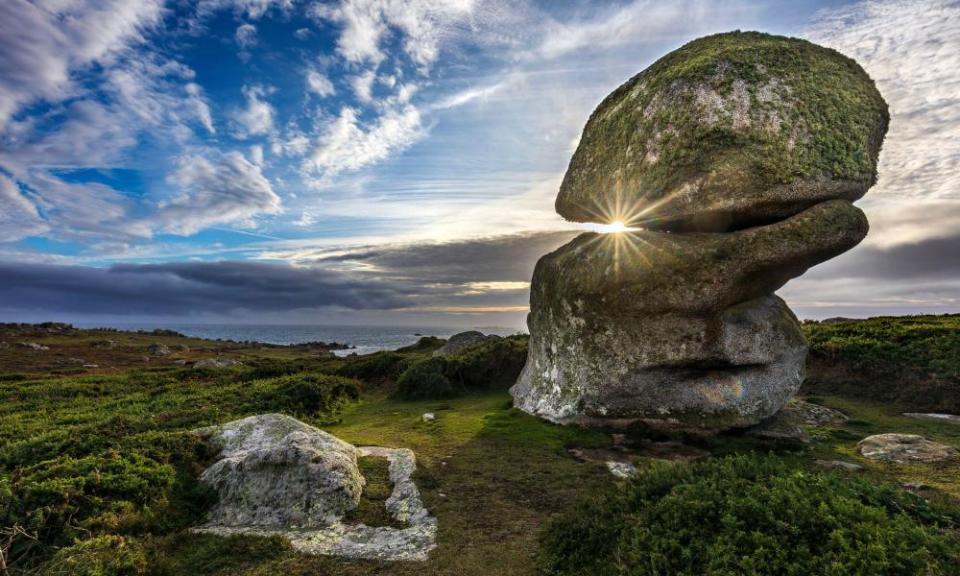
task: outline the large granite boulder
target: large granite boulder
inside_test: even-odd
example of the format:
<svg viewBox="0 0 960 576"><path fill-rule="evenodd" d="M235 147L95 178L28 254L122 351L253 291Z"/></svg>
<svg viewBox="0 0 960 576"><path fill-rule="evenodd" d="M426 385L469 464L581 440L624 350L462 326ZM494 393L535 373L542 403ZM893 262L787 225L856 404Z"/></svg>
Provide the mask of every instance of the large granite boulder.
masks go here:
<svg viewBox="0 0 960 576"><path fill-rule="evenodd" d="M355 447L327 433L282 414L264 414L197 431L219 452L218 460L202 473L201 480L217 490L219 500L209 514L207 527L315 528L331 525L358 505L364 482L357 465L358 452Z"/></svg>
<svg viewBox="0 0 960 576"><path fill-rule="evenodd" d="M869 78L854 62L835 52L804 41L752 33L732 33L703 38L669 54L610 95L590 118L557 198L557 211L569 219L605 223L616 220L647 228L614 234L585 233L538 261L531 286L530 343L527 364L512 391L517 407L553 421L608 425L642 420L653 426L711 431L753 425L777 413L803 382L806 345L796 318L774 292L810 267L849 250L864 238L869 228L864 214L850 203L874 183L877 156L887 124L886 107Z"/></svg>
<svg viewBox="0 0 960 576"><path fill-rule="evenodd" d="M856 62L833 50L803 40L750 32L735 32L700 38L665 56L610 94L590 117L555 200L557 211L568 220L587 222L619 220L653 229L722 231L774 221L796 213L816 203L832 199L857 200L875 183L877 158L889 119L888 108L870 78Z"/></svg>

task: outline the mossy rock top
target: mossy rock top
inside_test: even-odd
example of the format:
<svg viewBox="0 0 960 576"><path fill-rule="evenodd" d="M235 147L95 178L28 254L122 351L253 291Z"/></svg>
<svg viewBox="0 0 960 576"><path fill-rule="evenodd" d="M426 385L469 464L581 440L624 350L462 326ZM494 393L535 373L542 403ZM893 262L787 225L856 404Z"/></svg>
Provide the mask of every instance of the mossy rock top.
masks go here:
<svg viewBox="0 0 960 576"><path fill-rule="evenodd" d="M889 121L888 107L868 75L855 61L833 50L799 39L740 31L704 37L671 52L612 92L590 116L555 201L557 212L569 220L602 223L620 220L652 229L723 231L780 220L821 201L833 199L857 200L875 183L877 158Z"/></svg>

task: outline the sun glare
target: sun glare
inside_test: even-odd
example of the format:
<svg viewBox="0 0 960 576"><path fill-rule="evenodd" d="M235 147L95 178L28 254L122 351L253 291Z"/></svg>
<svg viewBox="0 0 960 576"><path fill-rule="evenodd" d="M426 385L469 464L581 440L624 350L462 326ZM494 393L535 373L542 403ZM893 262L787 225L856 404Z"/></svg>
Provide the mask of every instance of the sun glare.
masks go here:
<svg viewBox="0 0 960 576"><path fill-rule="evenodd" d="M605 234L626 232L638 229L629 226L622 221L614 221L607 224L587 223L585 227L594 232Z"/></svg>

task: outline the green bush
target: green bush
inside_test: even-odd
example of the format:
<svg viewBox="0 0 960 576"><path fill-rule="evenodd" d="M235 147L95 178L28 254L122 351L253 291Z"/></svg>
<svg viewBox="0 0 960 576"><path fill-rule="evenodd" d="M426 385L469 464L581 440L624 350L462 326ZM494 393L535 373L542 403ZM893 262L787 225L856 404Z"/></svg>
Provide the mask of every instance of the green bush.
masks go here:
<svg viewBox="0 0 960 576"><path fill-rule="evenodd" d="M359 399L359 390L356 381L341 377L322 374L300 374L302 375L286 376L258 382L261 389L261 405L264 410L284 412L307 416L330 415L336 413L346 404Z"/></svg>
<svg viewBox="0 0 960 576"><path fill-rule="evenodd" d="M371 354L345 358L343 364L335 370L337 375L377 383L387 380L396 381L409 365L407 355L389 351L382 351Z"/></svg>
<svg viewBox="0 0 960 576"><path fill-rule="evenodd" d="M447 375L450 368L448 360L443 357L427 357L413 362L403 373L397 381L397 394L400 398L408 400L439 398L448 398L463 392L463 388L455 384Z"/></svg>
<svg viewBox="0 0 960 576"><path fill-rule="evenodd" d="M148 574L148 560L142 546L133 540L119 536L108 536L90 538L63 549L56 553L50 563L45 566L44 574L48 576L142 576Z"/></svg>
<svg viewBox="0 0 960 576"><path fill-rule="evenodd" d="M477 346L467 349L454 357L457 363L455 377L459 378L467 388L478 389L507 388L515 383L526 361L529 336L519 335L502 338L492 338Z"/></svg>
<svg viewBox="0 0 960 576"><path fill-rule="evenodd" d="M811 347L807 362L807 377L802 391L811 394L829 394L898 404L903 411L930 411L954 413L960 410L960 330L960 314L935 316L878 317L869 319L832 322L806 322L803 329Z"/></svg>
<svg viewBox="0 0 960 576"><path fill-rule="evenodd" d="M397 395L404 399L448 398L471 391L507 388L515 382L526 362L528 336L512 336L505 338L493 338L455 355L444 357L428 357L413 361L398 379Z"/></svg>
<svg viewBox="0 0 960 576"><path fill-rule="evenodd" d="M645 471L624 489L586 503L551 524L541 537L541 567L545 573L559 575L731 575L738 574L828 575L863 574L880 575L943 575L960 573L960 542L952 531L960 521L960 511L933 506L921 497L897 488L829 472L813 472L791 466L771 456L734 456L686 465L662 464Z"/></svg>

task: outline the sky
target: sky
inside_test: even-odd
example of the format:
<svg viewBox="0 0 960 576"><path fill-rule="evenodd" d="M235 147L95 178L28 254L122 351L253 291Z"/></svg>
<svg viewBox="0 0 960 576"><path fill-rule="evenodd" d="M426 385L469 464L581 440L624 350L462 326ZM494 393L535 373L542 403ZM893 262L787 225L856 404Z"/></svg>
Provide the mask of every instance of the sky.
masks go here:
<svg viewBox="0 0 960 576"><path fill-rule="evenodd" d="M669 51L705 34L741 29L804 37L856 58L871 75L891 107L891 126L881 155L878 183L859 204L871 221L871 233L859 248L812 269L779 292L802 318L960 312L960 2L939 0L795 1L699 0L570 1L498 0L36 0L0 1L0 321L317 323L523 327L535 260L584 230L554 214L553 200L585 121L605 95Z"/></svg>

